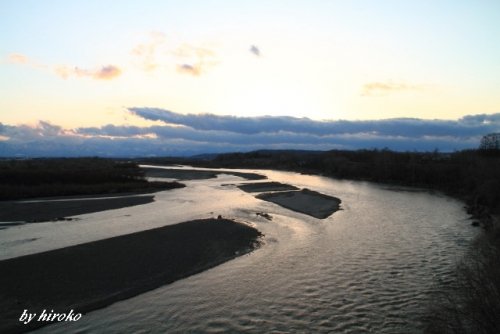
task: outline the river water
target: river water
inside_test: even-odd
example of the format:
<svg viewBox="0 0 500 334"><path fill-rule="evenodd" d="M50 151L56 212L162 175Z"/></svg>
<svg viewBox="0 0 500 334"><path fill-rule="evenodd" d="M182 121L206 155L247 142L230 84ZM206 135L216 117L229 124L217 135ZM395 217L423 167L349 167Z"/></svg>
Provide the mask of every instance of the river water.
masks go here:
<svg viewBox="0 0 500 334"><path fill-rule="evenodd" d="M451 273L477 231L471 227L461 202L439 194L384 186L363 182L333 180L329 178L266 170L256 172L267 175L269 179L313 190L340 198L342 210L323 220L285 209L275 204L259 200L235 187L238 183L249 182L238 177L224 174L215 179L184 181L186 188L156 193L155 203L79 216L79 221L32 224L9 228L0 232L2 259L17 256L180 222L192 219L212 217L219 215L251 224L265 234L262 246L253 252L203 272L85 315L76 323L56 324L37 330L41 333L95 332L120 333L217 333L221 332L286 333L420 333L430 294L448 281ZM265 212L273 216L271 221L259 216L256 212Z"/></svg>

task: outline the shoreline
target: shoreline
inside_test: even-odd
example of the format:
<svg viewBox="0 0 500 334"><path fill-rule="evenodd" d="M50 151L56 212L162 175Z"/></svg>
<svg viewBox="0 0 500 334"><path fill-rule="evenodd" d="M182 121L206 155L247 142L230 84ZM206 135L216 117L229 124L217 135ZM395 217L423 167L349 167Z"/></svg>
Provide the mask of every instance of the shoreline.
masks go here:
<svg viewBox="0 0 500 334"><path fill-rule="evenodd" d="M140 166L145 172L146 177L157 178L175 179L178 181L211 179L216 177L221 174L226 174L243 178L250 181L263 180L267 178L264 175L248 172L227 171L214 169L200 170L194 169L172 168L162 168L163 166L156 166L151 165L147 166Z"/></svg>
<svg viewBox="0 0 500 334"><path fill-rule="evenodd" d="M258 246L261 233L250 226L227 219L202 219L167 226L45 252L0 261L0 311L4 320L0 325L0 332L5 333L15 333L28 331L50 324L46 322L34 322L24 325L18 320L24 309L32 313L40 314L43 309L52 309L56 312L68 312L73 308L75 313L85 313L137 295L200 272L255 250Z"/></svg>
<svg viewBox="0 0 500 334"><path fill-rule="evenodd" d="M285 184L278 182L260 182L258 183L246 183L237 185L238 188L248 193L270 192L281 191L300 190L296 186Z"/></svg>
<svg viewBox="0 0 500 334"><path fill-rule="evenodd" d="M87 196L78 197L74 196L37 199L33 198L20 201L0 201L0 222L31 223L35 223L66 220L74 220L70 217L85 214L133 206L147 204L154 201L154 195L146 195L134 194L136 195L111 196L98 195L94 198Z"/></svg>

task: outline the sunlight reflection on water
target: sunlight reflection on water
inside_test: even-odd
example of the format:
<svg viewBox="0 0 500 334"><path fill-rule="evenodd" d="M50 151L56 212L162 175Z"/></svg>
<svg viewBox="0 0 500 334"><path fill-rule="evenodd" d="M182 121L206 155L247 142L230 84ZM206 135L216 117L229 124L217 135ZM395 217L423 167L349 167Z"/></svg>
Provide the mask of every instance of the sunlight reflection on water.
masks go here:
<svg viewBox="0 0 500 334"><path fill-rule="evenodd" d="M139 206L79 216L83 220L74 222L23 225L3 230L0 241L36 238L30 242L1 246L7 257L98 239L193 219L221 215L254 224L265 236L263 246L258 250L201 273L87 314L77 323L52 325L38 331L44 333L62 333L78 331L100 332L104 328L109 332L252 332L419 333L428 295L440 281L445 281L476 231L471 228L461 203L448 197L421 192L396 191L365 182L339 181L323 177L273 171L256 171L267 175L269 179L317 191L340 198L342 210L323 220L287 210L272 203L261 201L235 187L222 184L248 182L235 176L221 175L217 179L186 181L187 188L157 193L155 203ZM255 214L263 211L273 216L271 221Z"/></svg>

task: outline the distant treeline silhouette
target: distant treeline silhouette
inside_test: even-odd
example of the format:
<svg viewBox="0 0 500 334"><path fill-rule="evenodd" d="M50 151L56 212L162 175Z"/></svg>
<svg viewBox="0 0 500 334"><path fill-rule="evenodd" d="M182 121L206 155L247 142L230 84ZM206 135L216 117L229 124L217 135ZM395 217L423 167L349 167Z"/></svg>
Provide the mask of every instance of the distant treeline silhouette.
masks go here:
<svg viewBox="0 0 500 334"><path fill-rule="evenodd" d="M500 133L491 133L482 137L479 148L480 150L494 152L500 150Z"/></svg>
<svg viewBox="0 0 500 334"><path fill-rule="evenodd" d="M179 182L148 182L144 177L144 173L135 162L131 162L98 158L48 158L46 159L7 160L0 160L0 200L6 200L39 197L77 195L105 194L127 192L149 192L157 190L183 187Z"/></svg>

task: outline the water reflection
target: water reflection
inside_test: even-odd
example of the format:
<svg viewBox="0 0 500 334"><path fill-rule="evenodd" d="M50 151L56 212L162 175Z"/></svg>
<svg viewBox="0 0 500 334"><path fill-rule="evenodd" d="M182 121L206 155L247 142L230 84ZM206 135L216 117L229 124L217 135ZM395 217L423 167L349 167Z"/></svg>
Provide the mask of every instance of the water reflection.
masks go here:
<svg viewBox="0 0 500 334"><path fill-rule="evenodd" d="M233 186L222 186L229 183L249 182L235 176L223 175L215 179L186 181L187 188L158 193L155 202L146 205L80 216L80 221L42 227L25 225L0 231L23 240L38 238L33 241L2 246L10 255L43 249L49 241L59 245L75 243L218 214L254 224L265 236L263 248L204 272L86 315L78 323L49 326L38 331L44 333L62 333L78 331L100 332L104 327L110 332L252 332L419 333L427 297L439 281L446 281L451 270L475 232L469 224L461 203L449 198L424 192L400 192L361 182L337 181L322 177L272 171L256 171L266 175L270 180L310 189L340 198L344 209L323 220L287 210L275 204L261 201ZM257 211L272 215L271 221L258 216Z"/></svg>

